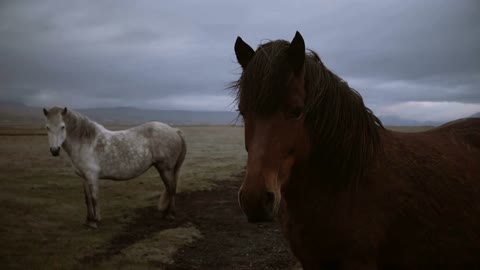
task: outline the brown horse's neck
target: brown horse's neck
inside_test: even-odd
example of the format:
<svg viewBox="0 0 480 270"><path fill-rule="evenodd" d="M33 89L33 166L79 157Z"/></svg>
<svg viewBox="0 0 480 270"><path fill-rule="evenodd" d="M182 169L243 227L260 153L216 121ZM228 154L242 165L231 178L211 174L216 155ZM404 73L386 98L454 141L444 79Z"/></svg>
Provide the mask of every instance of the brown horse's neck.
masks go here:
<svg viewBox="0 0 480 270"><path fill-rule="evenodd" d="M379 132L383 127L381 122L364 104L362 97L353 89L349 87L348 83L329 70L318 59L311 58L306 62L305 85L307 95L306 116L305 120L310 132L312 151L311 162L316 174L326 175L328 179L322 181L333 181L338 184L347 184L353 181L359 181L363 176L370 165L374 162L376 154L381 146L381 140Z"/></svg>

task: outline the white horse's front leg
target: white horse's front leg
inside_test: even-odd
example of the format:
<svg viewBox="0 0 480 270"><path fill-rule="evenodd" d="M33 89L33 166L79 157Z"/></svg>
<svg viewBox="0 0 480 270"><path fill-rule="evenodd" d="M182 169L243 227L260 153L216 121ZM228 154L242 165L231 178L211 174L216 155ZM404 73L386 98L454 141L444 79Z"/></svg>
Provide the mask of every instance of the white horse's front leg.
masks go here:
<svg viewBox="0 0 480 270"><path fill-rule="evenodd" d="M94 212L94 217L96 222L100 222L101 221L100 208L99 200L98 196L99 192L99 186L98 179L94 179L90 185L92 193L93 208Z"/></svg>
<svg viewBox="0 0 480 270"><path fill-rule="evenodd" d="M98 179L94 177L87 177L84 181L84 186L85 198L87 209L87 216L85 225L93 228L97 228L97 223L101 220L99 203L98 200Z"/></svg>
<svg viewBox="0 0 480 270"><path fill-rule="evenodd" d="M92 199L92 195L90 189L89 184L87 179L84 179L83 184L85 198L85 202L87 209L87 215L85 223L85 225L90 226L90 224L89 223L94 220L94 213Z"/></svg>

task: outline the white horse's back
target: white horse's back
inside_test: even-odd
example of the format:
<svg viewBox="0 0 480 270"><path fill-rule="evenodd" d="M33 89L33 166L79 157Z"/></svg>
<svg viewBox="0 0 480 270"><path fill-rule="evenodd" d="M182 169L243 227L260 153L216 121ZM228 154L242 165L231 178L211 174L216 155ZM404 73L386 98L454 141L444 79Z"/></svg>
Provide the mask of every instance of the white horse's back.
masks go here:
<svg viewBox="0 0 480 270"><path fill-rule="evenodd" d="M159 122L150 122L126 130L116 131L105 130L98 134L96 142L94 144L94 155L99 167L99 178L103 179L120 180L127 180L139 176L147 170L154 164L160 165L165 169L173 169L180 154L182 139L179 134L179 130Z"/></svg>

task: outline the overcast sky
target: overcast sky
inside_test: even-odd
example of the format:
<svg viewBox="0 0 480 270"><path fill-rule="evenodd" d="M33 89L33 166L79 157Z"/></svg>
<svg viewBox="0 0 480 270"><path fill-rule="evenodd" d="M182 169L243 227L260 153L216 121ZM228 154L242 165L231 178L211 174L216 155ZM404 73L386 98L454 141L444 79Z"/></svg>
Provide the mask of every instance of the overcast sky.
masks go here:
<svg viewBox="0 0 480 270"><path fill-rule="evenodd" d="M291 39L297 29L302 33L307 47L318 52L325 64L361 93L369 107L381 115L395 115L410 119L442 121L470 115L480 110L480 1L474 0L331 1L236 1L214 0L190 1L44 1L12 1L0 0L0 101L20 102L33 106L67 105L78 108L93 107L132 106L143 108L199 110L233 110L232 99L224 88L242 72L234 55L233 47L236 37L240 36L253 47L268 39Z"/></svg>

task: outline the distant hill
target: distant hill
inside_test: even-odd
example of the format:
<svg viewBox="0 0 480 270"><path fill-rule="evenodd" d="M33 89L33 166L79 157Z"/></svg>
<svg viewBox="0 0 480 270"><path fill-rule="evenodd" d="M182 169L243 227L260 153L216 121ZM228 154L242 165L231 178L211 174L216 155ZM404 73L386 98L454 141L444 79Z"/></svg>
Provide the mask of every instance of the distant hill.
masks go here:
<svg viewBox="0 0 480 270"><path fill-rule="evenodd" d="M388 115L384 116L379 116L380 119L385 126L439 126L446 123L451 121L437 122L439 121L419 121L407 119L404 119L400 117L393 115ZM480 118L480 112L479 112L467 117L465 118ZM454 120L453 118L452 121Z"/></svg>
<svg viewBox="0 0 480 270"><path fill-rule="evenodd" d="M158 121L174 125L224 125L241 124L240 120L236 122L237 117L237 113L225 111L193 111L171 110L159 110L141 109L130 107L118 107L114 108L106 108L78 109L77 111L102 124L107 125L134 125L150 121ZM37 108L25 106L20 104L0 103L0 124L21 125L29 125L36 124L43 125L44 118L43 117L42 108Z"/></svg>
<svg viewBox="0 0 480 270"><path fill-rule="evenodd" d="M43 123L43 118L42 109L25 106L21 104L15 103L0 102L0 124L13 124L17 125Z"/></svg>
<svg viewBox="0 0 480 270"><path fill-rule="evenodd" d="M225 111L194 111L172 110L163 110L141 109L130 107L118 107L116 108L106 108L84 109L77 110L81 113L103 124L138 124L150 121L158 121L170 124L183 125L193 125L197 124L216 125L230 125L235 124L237 113Z"/></svg>
<svg viewBox="0 0 480 270"><path fill-rule="evenodd" d="M406 119L393 115L382 115L384 116L379 116L379 118L382 122L384 126L437 126L443 124L443 122L427 121L418 121L414 120Z"/></svg>

